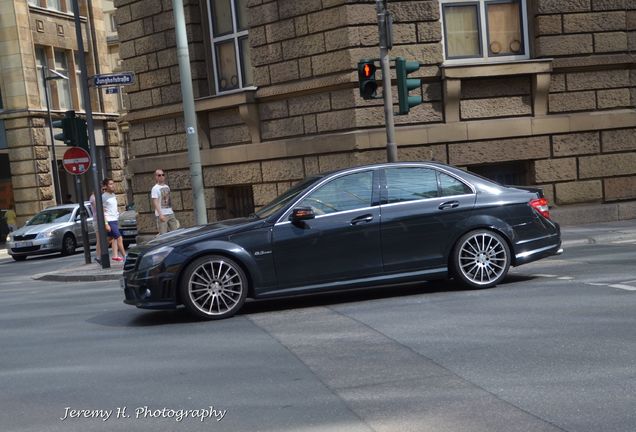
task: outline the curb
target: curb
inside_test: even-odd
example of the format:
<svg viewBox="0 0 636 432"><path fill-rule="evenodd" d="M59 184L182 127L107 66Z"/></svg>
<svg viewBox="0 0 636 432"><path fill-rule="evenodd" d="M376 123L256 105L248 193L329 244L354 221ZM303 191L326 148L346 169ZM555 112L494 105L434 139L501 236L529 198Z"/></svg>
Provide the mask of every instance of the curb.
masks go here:
<svg viewBox="0 0 636 432"><path fill-rule="evenodd" d="M32 279L37 280L47 281L66 282L86 282L103 281L107 281L111 280L116 281L122 278L124 276L120 273L114 274L101 274L83 275L61 274L53 274L50 273L46 274L41 274L32 276Z"/></svg>

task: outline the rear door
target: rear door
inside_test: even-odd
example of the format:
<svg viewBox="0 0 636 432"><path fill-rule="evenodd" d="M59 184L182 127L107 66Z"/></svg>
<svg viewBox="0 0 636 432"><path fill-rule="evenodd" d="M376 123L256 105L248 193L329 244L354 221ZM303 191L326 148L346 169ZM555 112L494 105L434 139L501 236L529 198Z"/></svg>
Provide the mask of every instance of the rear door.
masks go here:
<svg viewBox="0 0 636 432"><path fill-rule="evenodd" d="M401 166L384 169L383 186L381 236L383 267L386 273L406 272L447 267L447 252L457 235L458 224L473 209L476 195L471 187L453 175L428 166Z"/></svg>

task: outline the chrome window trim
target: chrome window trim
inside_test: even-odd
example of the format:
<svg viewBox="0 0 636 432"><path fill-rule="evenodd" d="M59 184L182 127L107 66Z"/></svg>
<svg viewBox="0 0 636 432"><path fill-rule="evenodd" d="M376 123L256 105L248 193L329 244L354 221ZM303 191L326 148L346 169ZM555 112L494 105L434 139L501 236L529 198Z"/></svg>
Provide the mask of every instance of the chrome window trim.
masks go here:
<svg viewBox="0 0 636 432"><path fill-rule="evenodd" d="M317 215L314 219L320 219L328 217L347 214L347 213L362 212L368 210L375 210L380 206L368 206L370 207L365 207L357 209L347 210L330 213L321 215ZM291 221L287 220L275 223L275 226L280 226L288 224L291 224Z"/></svg>
<svg viewBox="0 0 636 432"><path fill-rule="evenodd" d="M457 195L438 197L430 198L424 198L416 200L396 202L392 203L381 204L382 208L402 205L409 204L421 203L426 201L430 202L434 200L445 201L449 199L474 196L474 194L463 194Z"/></svg>

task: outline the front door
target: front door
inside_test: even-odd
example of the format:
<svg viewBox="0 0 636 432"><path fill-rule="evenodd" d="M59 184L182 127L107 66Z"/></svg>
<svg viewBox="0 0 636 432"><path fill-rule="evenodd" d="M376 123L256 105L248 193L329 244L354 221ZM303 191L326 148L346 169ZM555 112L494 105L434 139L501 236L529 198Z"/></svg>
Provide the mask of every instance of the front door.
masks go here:
<svg viewBox="0 0 636 432"><path fill-rule="evenodd" d="M380 208L373 203L378 198L377 189L373 186L378 184L374 170L367 170L343 175L330 180L304 198L296 207L311 207L317 217L299 224L294 224L288 221L277 223L273 230L273 250L279 288L300 287L324 283L344 281L377 275L382 269L379 228L380 224Z"/></svg>

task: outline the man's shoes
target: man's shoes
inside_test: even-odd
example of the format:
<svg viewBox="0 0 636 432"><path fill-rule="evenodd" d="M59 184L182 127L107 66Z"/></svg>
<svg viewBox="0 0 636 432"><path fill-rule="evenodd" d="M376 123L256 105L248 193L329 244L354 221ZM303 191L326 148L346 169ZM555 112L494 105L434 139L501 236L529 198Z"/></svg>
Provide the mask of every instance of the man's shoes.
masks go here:
<svg viewBox="0 0 636 432"><path fill-rule="evenodd" d="M124 258L118 257L112 257L112 259L111 257L112 261L121 262L125 261L122 259Z"/></svg>
<svg viewBox="0 0 636 432"><path fill-rule="evenodd" d="M99 257L95 257L95 262L98 262L96 263L101 264L101 259Z"/></svg>

